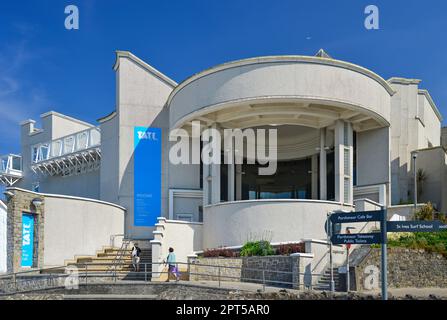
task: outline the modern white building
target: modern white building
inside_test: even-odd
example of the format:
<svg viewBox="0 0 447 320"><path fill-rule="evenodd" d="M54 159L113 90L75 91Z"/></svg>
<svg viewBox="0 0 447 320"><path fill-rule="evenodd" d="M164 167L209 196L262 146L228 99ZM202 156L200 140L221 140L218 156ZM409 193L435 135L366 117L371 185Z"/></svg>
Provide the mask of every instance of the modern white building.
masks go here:
<svg viewBox="0 0 447 320"><path fill-rule="evenodd" d="M189 241L193 250L223 246L240 246L251 237L268 233L273 242L296 241L304 238L325 239L324 226L327 213L334 210L354 210L358 199L368 199L378 206L387 206L390 211L409 212L402 205L413 202L413 182L412 152L420 150L417 165L427 173L422 186L421 201L432 201L439 210L447 210L445 181L446 153L441 146L441 115L427 90L421 89L420 80L396 77L386 80L376 73L361 66L334 59L321 50L316 56L278 56L258 57L225 63L197 73L179 84L129 52L117 51L115 67L116 77L116 109L95 124L90 124L53 111L43 114L39 125L33 120L22 121L21 158L12 155L4 158L0 179L6 185L49 194L57 194L95 199L119 205L127 210L124 227L127 238L151 240L163 217L169 221L182 221L194 234ZM192 121L199 121L202 129L215 128L222 131L229 128L275 128L278 133L278 155L277 172L270 176L258 176L258 164L185 164L175 165L169 162L169 149L175 143L168 140L170 130L182 128L190 133ZM154 244L159 237L156 231Z"/></svg>

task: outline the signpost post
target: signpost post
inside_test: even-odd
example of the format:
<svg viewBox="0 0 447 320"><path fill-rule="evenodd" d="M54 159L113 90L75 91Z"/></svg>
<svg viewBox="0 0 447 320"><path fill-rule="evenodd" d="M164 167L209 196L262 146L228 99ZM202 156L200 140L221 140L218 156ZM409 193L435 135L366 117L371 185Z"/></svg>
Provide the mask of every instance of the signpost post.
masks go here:
<svg viewBox="0 0 447 320"><path fill-rule="evenodd" d="M348 257L347 260L347 290L349 293L349 246L352 244L381 244L381 282L382 300L388 300L387 287L387 232L432 232L447 231L447 224L444 224L440 221L387 221L387 211L383 206L381 210L374 211L352 212L334 212L330 214L328 219L327 228L331 228L329 232L331 244L343 244L347 246ZM345 234L335 234L335 224L363 222L379 221L381 226L380 232L372 233L363 233L351 234L348 227Z"/></svg>
<svg viewBox="0 0 447 320"><path fill-rule="evenodd" d="M330 290L331 292L335 292L335 284L333 270L333 245L331 240L332 230L330 218L330 213L328 213L326 222L326 226L327 240L329 244L329 248L330 254L329 253L330 264Z"/></svg>
<svg viewBox="0 0 447 320"><path fill-rule="evenodd" d="M382 288L382 299L384 300L388 300L387 285L387 215L386 210L382 210L383 212L383 217L381 221L381 230L382 238L381 249L382 253L381 266Z"/></svg>
<svg viewBox="0 0 447 320"><path fill-rule="evenodd" d="M349 247L353 244L382 244L382 267L381 271L382 275L382 296L383 300L387 300L387 271L386 266L387 256L386 243L387 239L386 235L387 213L385 207L380 210L374 211L348 212L335 212L330 215L329 219L332 227L331 238L331 244L345 244L347 247L348 258L347 256L347 292L349 292L349 287L350 283L349 278ZM363 233L351 234L348 227L346 228L347 232L346 234L335 234L335 224L345 223L368 222L374 222L378 220L381 224L381 232L371 233Z"/></svg>

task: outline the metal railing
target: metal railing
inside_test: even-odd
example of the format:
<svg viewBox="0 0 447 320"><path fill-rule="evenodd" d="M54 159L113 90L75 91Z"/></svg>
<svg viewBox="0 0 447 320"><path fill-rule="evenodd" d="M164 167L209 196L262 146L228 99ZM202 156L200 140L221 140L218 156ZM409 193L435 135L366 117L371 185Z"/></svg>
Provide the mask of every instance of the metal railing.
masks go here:
<svg viewBox="0 0 447 320"><path fill-rule="evenodd" d="M22 156L13 154L10 154L6 155L0 156L0 174L5 174L21 176L22 174Z"/></svg>
<svg viewBox="0 0 447 320"><path fill-rule="evenodd" d="M41 143L32 146L31 161L33 163L39 163L66 155L100 146L101 142L101 133L99 127L96 127L74 133L54 140Z"/></svg>
<svg viewBox="0 0 447 320"><path fill-rule="evenodd" d="M118 266L113 263L96 263L86 262L73 265L17 272L0 276L0 296L54 289L70 289L74 284L88 286L89 284L108 283L115 283L119 280L128 280L144 282L151 281L154 275L159 279L163 275L170 275L170 271L164 268L160 271L152 270L157 266L166 264L160 262L139 264L139 271L132 271L132 264L123 263ZM312 289L312 277L322 277L323 274L297 273L289 271L284 271L253 268L178 262L176 266L186 266L186 272L180 271L182 279L186 278L189 283L204 281L217 282L218 287L222 287L222 282L235 282L259 284L264 292L267 286L300 289ZM215 272L201 272L191 271L193 266L209 268ZM227 270L239 270L240 276L225 274ZM295 278L300 276L307 277L310 286ZM282 279L278 280L278 275L282 275L288 280ZM114 267L114 272L109 272L110 266ZM196 276L198 280L191 280Z"/></svg>

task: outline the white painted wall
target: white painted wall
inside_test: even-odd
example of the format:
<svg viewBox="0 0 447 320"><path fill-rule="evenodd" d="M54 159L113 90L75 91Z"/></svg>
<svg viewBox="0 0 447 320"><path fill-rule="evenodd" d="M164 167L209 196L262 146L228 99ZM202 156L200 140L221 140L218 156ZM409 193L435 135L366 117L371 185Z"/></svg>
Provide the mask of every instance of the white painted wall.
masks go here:
<svg viewBox="0 0 447 320"><path fill-rule="evenodd" d="M116 205L89 199L74 198L46 195L45 200L44 245L44 267L64 265L64 261L73 259L75 255L93 255L104 246L109 246L110 242L110 235L124 234L124 223L125 209Z"/></svg>
<svg viewBox="0 0 447 320"><path fill-rule="evenodd" d="M395 205L408 200L412 198L412 192L410 183L412 174L411 169L411 152L420 149L429 147L429 142L434 146L439 146L441 134L441 121L435 111L435 107L431 105L426 95L419 88L420 80L410 79L393 78L388 81L396 92L391 101L391 144L390 148L391 176L391 190L392 204Z"/></svg>
<svg viewBox="0 0 447 320"><path fill-rule="evenodd" d="M165 260L168 254L169 247L173 248L176 255L177 262L187 262L187 256L193 254L193 252L202 250L203 236L203 225L200 223L189 223L181 221L167 220L165 222L161 221L165 227L163 233L162 248L159 262L160 261Z"/></svg>
<svg viewBox="0 0 447 320"><path fill-rule="evenodd" d="M5 273L7 270L7 208L5 204L0 200L0 273Z"/></svg>
<svg viewBox="0 0 447 320"><path fill-rule="evenodd" d="M336 210L353 210L352 206L344 206L335 202L311 200L250 200L244 201L228 202L204 207L204 223L203 248L216 248L222 246L233 246L242 245L249 240L267 234L271 234L271 242L299 241L304 238L326 239L325 224L328 212Z"/></svg>
<svg viewBox="0 0 447 320"><path fill-rule="evenodd" d="M118 203L129 211L126 217L126 231L129 236L138 239L151 239L153 227L137 227L133 226L134 216L134 163L133 159L134 147L134 126L157 127L162 129L162 174L161 178L162 184L162 215L167 216L168 191L167 178L168 150L167 146L168 118L168 111L164 107L168 97L176 83L153 68L129 52L118 51L115 67L117 81L116 85L117 95L117 107L118 135L117 169Z"/></svg>
<svg viewBox="0 0 447 320"><path fill-rule="evenodd" d="M310 57L264 57L233 62L212 68L198 74L176 88L171 98L170 105L170 124L171 128L178 125L194 112L206 109L222 108L225 104L264 97L291 98L306 100L323 103L327 102L336 103L373 114L387 122L390 118L390 94L392 90L384 80L370 71L353 65L335 60L326 60Z"/></svg>

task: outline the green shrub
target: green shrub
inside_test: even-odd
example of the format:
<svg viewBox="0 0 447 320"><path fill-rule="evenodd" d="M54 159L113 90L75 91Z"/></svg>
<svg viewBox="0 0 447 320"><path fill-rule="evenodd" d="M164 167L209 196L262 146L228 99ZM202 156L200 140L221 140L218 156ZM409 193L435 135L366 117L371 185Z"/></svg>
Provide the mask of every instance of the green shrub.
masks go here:
<svg viewBox="0 0 447 320"><path fill-rule="evenodd" d="M409 233L404 233L400 235L388 238L388 247L397 247L415 249L422 249L428 252L438 253L443 255L443 256L447 257L447 231L440 232L431 232ZM372 246L376 248L381 246Z"/></svg>
<svg viewBox="0 0 447 320"><path fill-rule="evenodd" d="M247 242L242 248L240 252L240 256L263 256L274 255L275 251L271 245L268 241L257 241L253 242Z"/></svg>

